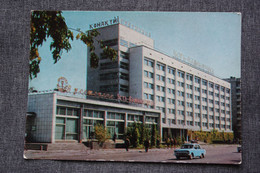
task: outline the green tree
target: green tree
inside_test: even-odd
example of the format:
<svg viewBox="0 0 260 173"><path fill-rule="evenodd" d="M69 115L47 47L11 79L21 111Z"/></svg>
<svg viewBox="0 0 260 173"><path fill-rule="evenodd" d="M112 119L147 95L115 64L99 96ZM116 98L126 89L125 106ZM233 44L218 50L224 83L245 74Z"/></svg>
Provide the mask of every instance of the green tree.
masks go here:
<svg viewBox="0 0 260 173"><path fill-rule="evenodd" d="M42 59L39 54L38 48L43 45L47 38L51 37L52 41L50 45L50 49L52 52L52 56L55 64L61 59L61 57L63 50L68 52L71 48L70 42L74 38L72 30L75 29L69 29L66 23L61 11L33 11L31 14L31 20L30 43L30 48L29 69L30 67L29 73L30 79L36 78L38 73L40 72L40 67L39 65ZM108 58L112 60L115 60L117 56L117 52L113 49L108 46L104 45L102 40L94 40L100 34L96 30L92 30L84 32L80 31L80 29L75 30L79 33L76 38L81 40L85 44L89 47L91 67L97 68L99 63L99 59L98 55L94 52L95 50L94 41L98 41L97 42L103 50L103 56Z"/></svg>
<svg viewBox="0 0 260 173"><path fill-rule="evenodd" d="M156 140L158 136L158 132L156 124L153 124L151 130L151 146L155 146L156 144Z"/></svg>
<svg viewBox="0 0 260 173"><path fill-rule="evenodd" d="M98 141L98 142L102 144L108 139L111 137L109 133L106 129L102 124L97 124L96 126L95 124L94 131L95 137Z"/></svg>

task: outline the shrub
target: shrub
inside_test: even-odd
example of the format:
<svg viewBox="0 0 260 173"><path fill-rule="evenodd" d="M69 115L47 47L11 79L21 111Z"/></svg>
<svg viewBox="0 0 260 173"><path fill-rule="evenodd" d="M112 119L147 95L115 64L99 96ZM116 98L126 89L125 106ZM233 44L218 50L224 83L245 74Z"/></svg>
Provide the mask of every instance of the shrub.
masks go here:
<svg viewBox="0 0 260 173"><path fill-rule="evenodd" d="M106 140L110 138L110 134L108 132L104 127L104 126L100 124L96 124L98 125L95 125L94 130L95 137L98 141L99 143L103 144Z"/></svg>

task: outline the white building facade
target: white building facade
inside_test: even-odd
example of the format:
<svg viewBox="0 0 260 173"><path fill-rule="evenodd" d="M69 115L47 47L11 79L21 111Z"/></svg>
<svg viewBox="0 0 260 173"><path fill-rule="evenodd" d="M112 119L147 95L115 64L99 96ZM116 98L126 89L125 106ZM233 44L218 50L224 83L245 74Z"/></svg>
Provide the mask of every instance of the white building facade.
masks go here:
<svg viewBox="0 0 260 173"><path fill-rule="evenodd" d="M87 90L123 95L123 96L136 98L144 100L149 100L151 104L143 104L144 107L161 110L162 126L162 136L169 135L177 136L183 133L187 134L187 130L198 131L196 130L208 131L215 130L227 132L232 132L232 127L230 83L218 78L211 74L173 58L154 49L154 41L148 36L141 31L137 31L126 25L117 24L97 29L100 34L98 39L102 39L108 45L118 51L118 56L117 60L113 62L105 57L101 57L98 69L93 69L89 67L90 61L88 57ZM96 52L101 54L101 49L96 48Z"/></svg>

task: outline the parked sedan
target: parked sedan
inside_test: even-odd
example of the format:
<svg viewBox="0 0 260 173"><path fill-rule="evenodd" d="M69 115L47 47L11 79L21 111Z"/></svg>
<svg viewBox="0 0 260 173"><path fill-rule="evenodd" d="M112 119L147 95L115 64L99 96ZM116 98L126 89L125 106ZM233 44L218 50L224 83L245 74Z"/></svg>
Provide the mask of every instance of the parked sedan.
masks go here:
<svg viewBox="0 0 260 173"><path fill-rule="evenodd" d="M204 158L206 154L206 150L201 148L199 144L192 143L190 144L183 144L180 149L176 149L174 152L174 154L178 160L179 159L182 157L185 157L191 159L196 158L194 157Z"/></svg>

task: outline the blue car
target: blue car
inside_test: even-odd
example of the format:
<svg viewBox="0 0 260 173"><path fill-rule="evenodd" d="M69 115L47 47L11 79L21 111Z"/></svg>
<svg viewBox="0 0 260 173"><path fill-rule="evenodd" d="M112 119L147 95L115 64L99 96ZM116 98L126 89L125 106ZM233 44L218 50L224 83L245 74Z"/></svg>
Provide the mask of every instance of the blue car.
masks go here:
<svg viewBox="0 0 260 173"><path fill-rule="evenodd" d="M183 144L180 149L176 149L174 152L174 154L178 160L179 159L182 157L185 157L191 159L198 157L200 158L204 158L206 154L206 150L201 148L199 144L191 143L189 144Z"/></svg>

